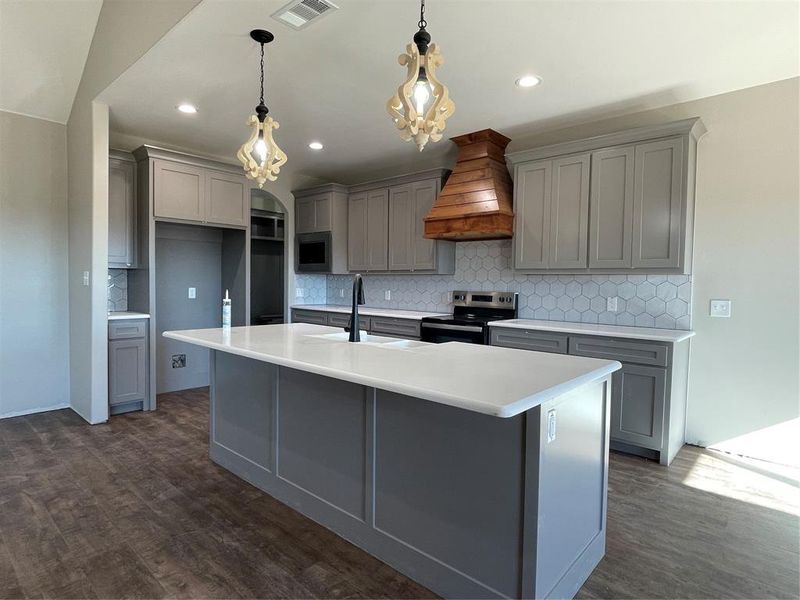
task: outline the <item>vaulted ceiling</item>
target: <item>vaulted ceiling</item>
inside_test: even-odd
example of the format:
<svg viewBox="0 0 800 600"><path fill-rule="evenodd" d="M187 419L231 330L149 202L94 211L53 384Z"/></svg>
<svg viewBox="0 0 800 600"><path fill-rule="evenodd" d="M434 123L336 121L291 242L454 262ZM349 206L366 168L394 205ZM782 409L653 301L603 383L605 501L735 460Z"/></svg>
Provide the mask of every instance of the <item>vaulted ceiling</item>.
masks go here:
<svg viewBox="0 0 800 600"><path fill-rule="evenodd" d="M511 137L629 110L643 110L798 76L798 3L793 1L613 0L427 0L428 29L447 60L438 73L458 105L445 133L451 136L491 127ZM269 28L277 39L267 47L267 105L281 126L275 137L290 158L285 168L316 178L349 183L377 173L399 173L436 165L453 152L450 142L431 143L422 154L399 138L384 107L406 71L396 61L416 30L419 6L416 0L335 0L341 9L298 32L269 17L285 3L281 0L204 0L201 4L102 94L111 107L113 131L230 159L248 134L245 122L258 100L258 47L247 35L252 28ZM543 77L542 85L524 91L515 86L516 78L530 72ZM200 107L196 115L182 115L174 107L185 100ZM306 146L312 139L324 142L324 151L314 152Z"/></svg>
<svg viewBox="0 0 800 600"><path fill-rule="evenodd" d="M102 0L0 0L0 109L63 123L68 119L82 73L102 4Z"/></svg>

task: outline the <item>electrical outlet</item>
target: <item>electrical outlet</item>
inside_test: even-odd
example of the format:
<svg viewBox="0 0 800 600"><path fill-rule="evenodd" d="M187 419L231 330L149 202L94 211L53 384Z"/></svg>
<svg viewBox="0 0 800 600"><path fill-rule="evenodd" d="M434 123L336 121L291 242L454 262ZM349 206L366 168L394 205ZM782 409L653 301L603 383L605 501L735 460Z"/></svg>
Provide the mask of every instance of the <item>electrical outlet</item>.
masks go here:
<svg viewBox="0 0 800 600"><path fill-rule="evenodd" d="M344 298L345 294L345 290L342 288L340 288L339 291L339 296L340 298Z"/></svg>
<svg viewBox="0 0 800 600"><path fill-rule="evenodd" d="M391 291L389 290L385 290L385 292L384 296L386 301L392 300L391 299Z"/></svg>
<svg viewBox="0 0 800 600"><path fill-rule="evenodd" d="M172 369L179 368L184 368L186 365L186 354L175 354L177 355L172 355L171 359L172 363Z"/></svg>
<svg viewBox="0 0 800 600"><path fill-rule="evenodd" d="M196 299L196 288L194 287L189 287L188 290L188 298L191 299Z"/></svg>
<svg viewBox="0 0 800 600"><path fill-rule="evenodd" d="M547 414L547 443L555 442L556 436L556 409L551 409Z"/></svg>
<svg viewBox="0 0 800 600"><path fill-rule="evenodd" d="M724 318L731 318L731 301L726 299L712 299L710 302L709 314L711 317Z"/></svg>
<svg viewBox="0 0 800 600"><path fill-rule="evenodd" d="M304 292L305 292L304 288L296 288L296 297L299 298L303 298L304 296Z"/></svg>
<svg viewBox="0 0 800 600"><path fill-rule="evenodd" d="M82 285L85 286L89 286L90 284L90 272L88 271L83 271L82 276Z"/></svg>
<svg viewBox="0 0 800 600"><path fill-rule="evenodd" d="M617 312L618 308L618 298L616 297L611 297L607 298L607 311L612 312Z"/></svg>

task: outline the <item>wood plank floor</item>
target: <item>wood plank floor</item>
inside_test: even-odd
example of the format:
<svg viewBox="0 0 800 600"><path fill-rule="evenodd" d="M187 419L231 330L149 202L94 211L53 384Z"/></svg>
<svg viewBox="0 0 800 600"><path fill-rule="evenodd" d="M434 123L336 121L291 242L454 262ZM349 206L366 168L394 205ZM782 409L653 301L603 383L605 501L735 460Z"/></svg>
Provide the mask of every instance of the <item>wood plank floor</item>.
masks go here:
<svg viewBox="0 0 800 600"><path fill-rule="evenodd" d="M108 424L90 427L69 409L0 421L0 598L428 598L434 594L212 463L207 458L208 397L204 389L161 396L158 411L113 417ZM798 491L796 473L686 446L669 470L637 458L613 454L610 470L607 555L578 595L583 598L797 598L800 592L798 581Z"/></svg>

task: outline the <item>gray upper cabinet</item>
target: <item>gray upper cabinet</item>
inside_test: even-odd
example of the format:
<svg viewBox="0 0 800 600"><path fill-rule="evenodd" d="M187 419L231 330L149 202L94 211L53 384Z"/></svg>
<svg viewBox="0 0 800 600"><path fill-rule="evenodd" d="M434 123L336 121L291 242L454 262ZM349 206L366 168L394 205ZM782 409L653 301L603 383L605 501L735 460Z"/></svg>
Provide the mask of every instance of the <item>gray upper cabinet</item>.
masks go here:
<svg viewBox="0 0 800 600"><path fill-rule="evenodd" d="M320 193L312 195L298 198L296 202L296 233L307 233L331 231L332 223L332 201L330 193Z"/></svg>
<svg viewBox="0 0 800 600"><path fill-rule="evenodd" d="M628 268L632 267L631 254L631 244L633 217L634 171L634 146L613 148L592 153L591 174L589 261L589 268Z"/></svg>
<svg viewBox="0 0 800 600"><path fill-rule="evenodd" d="M367 270L376 271L383 271L388 269L388 205L389 193L388 189L378 189L367 192L367 209L366 230Z"/></svg>
<svg viewBox="0 0 800 600"><path fill-rule="evenodd" d="M635 162L633 215L632 265L637 268L659 268L680 267L681 227L683 208L681 188L683 161L683 143L680 137L637 145L635 149Z"/></svg>
<svg viewBox="0 0 800 600"><path fill-rule="evenodd" d="M388 266L388 233L389 189L384 188L350 194L348 212L348 268L352 271L386 271Z"/></svg>
<svg viewBox="0 0 800 600"><path fill-rule="evenodd" d="M514 186L515 221L514 236L514 266L518 269L548 269L550 248L549 239L550 199L551 195L552 161L547 160L518 165L515 169Z"/></svg>
<svg viewBox="0 0 800 600"><path fill-rule="evenodd" d="M441 273L454 272L454 263L450 255L454 255L454 242L445 242L433 240L424 237L424 218L429 212L433 205L440 190L440 180L436 179L423 180L412 184L412 213L411 218L413 226L412 242L413 246L413 263L412 270L416 271L427 270L437 270Z"/></svg>
<svg viewBox="0 0 800 600"><path fill-rule="evenodd" d="M540 161L517 166L515 170L515 227L514 242L515 268L520 269L565 269L586 268L587 257L589 214L589 153L552 160Z"/></svg>
<svg viewBox="0 0 800 600"><path fill-rule="evenodd" d="M153 166L154 203L153 208L153 216L167 218L194 221L204 221L206 209L205 190L205 174L202 168L190 165L162 160L155 160Z"/></svg>
<svg viewBox="0 0 800 600"><path fill-rule="evenodd" d="M389 210L388 221L389 225L388 256L388 270L412 270L414 266L414 218L415 214L412 187L409 183L401 186L396 186L389 189Z"/></svg>
<svg viewBox="0 0 800 600"><path fill-rule="evenodd" d="M636 269L650 272L690 273L691 264L697 144L706 129L698 117L666 124L630 130L508 154L508 159L514 166L514 199L515 207L514 268L533 271L592 272L622 272Z"/></svg>
<svg viewBox="0 0 800 600"><path fill-rule="evenodd" d="M587 264L587 257L589 213L589 172L590 158L589 154L553 160L550 214L550 228L549 241L550 245L549 268L585 268Z"/></svg>
<svg viewBox="0 0 800 600"><path fill-rule="evenodd" d="M368 204L366 191L350 194L348 202L348 269L352 271L364 271L368 270L367 219Z"/></svg>
<svg viewBox="0 0 800 600"><path fill-rule="evenodd" d="M137 267L136 212L136 166L134 161L115 158L109 158L108 216L108 261L109 267L123 268Z"/></svg>
<svg viewBox="0 0 800 600"><path fill-rule="evenodd" d="M205 220L210 223L245 226L249 220L250 210L249 197L250 187L245 177L219 171L207 170L205 183L207 203L205 215Z"/></svg>

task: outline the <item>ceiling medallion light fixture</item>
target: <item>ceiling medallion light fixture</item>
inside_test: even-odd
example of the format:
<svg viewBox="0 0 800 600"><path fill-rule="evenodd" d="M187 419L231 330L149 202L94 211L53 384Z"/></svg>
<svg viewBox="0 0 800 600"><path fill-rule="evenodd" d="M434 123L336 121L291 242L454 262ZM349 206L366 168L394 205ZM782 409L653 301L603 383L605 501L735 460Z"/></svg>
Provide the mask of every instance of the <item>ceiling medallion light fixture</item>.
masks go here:
<svg viewBox="0 0 800 600"><path fill-rule="evenodd" d="M275 181L280 171L280 167L287 162L287 156L277 145L273 138L273 130L279 128L279 123L272 118L267 116L269 111L264 102L264 45L272 41L274 37L272 33L264 30L257 29L250 32L250 36L261 45L260 80L260 103L255 109L256 114L249 116L248 125L252 127L251 137L242 146L237 153L237 157L241 162L247 177L256 181L261 189L267 180Z"/></svg>
<svg viewBox="0 0 800 600"><path fill-rule="evenodd" d="M450 98L448 89L437 79L435 71L444 61L437 44L430 44L431 36L426 30L427 23L424 16L425 10L425 0L421 0L419 31L413 36L413 44L407 44L406 53L400 55L398 59L399 64L408 67L407 79L398 89L396 94L387 102L387 111L393 119L402 139L406 141L413 140L421 152L429 140L435 142L440 140L448 118L454 113L455 105Z"/></svg>

